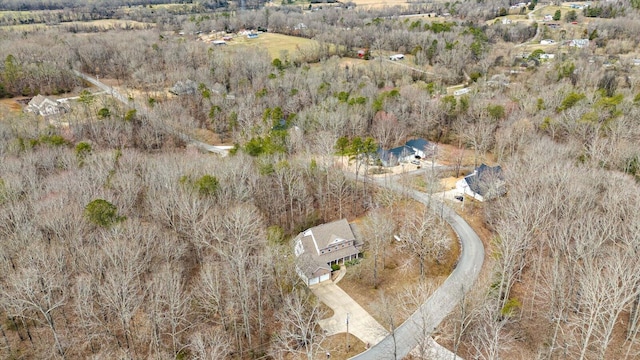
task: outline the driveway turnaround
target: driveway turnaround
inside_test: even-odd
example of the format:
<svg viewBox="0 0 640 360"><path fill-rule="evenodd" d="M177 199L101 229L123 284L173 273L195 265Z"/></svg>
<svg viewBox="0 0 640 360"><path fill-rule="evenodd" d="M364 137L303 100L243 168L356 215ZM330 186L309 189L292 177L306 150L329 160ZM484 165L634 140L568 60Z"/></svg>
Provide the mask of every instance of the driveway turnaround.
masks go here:
<svg viewBox="0 0 640 360"><path fill-rule="evenodd" d="M461 254L455 269L440 287L403 324L381 341L362 353L351 358L355 360L401 359L408 355L422 341L428 341L427 339L446 316L453 310L464 294L468 291L478 278L484 259L484 247L478 236L470 226L456 213L434 197L399 185L394 181L386 181L381 179L371 181L392 190L404 193L408 196L429 206L446 221L450 224L458 236L462 246Z"/></svg>
<svg viewBox="0 0 640 360"><path fill-rule="evenodd" d="M334 312L333 316L322 320L318 323L328 336L347 332L347 315L349 319L349 333L357 337L365 344L376 344L386 337L388 333L386 329L379 324L375 319L343 290L330 280L316 285L310 286L311 291L318 297L318 299L331 308Z"/></svg>

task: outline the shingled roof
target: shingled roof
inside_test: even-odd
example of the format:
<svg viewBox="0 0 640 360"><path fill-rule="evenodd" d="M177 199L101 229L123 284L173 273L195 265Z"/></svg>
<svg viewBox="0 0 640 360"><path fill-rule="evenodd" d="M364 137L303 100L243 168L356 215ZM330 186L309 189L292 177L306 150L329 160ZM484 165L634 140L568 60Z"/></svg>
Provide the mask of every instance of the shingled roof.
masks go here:
<svg viewBox="0 0 640 360"><path fill-rule="evenodd" d="M360 252L357 246L355 236L350 225L345 218L333 222L320 225L306 230L300 233L294 241L294 252L297 258L296 263L297 268L301 272L308 278L316 277L318 271L322 272L330 268L328 264L334 262L353 256L357 256Z"/></svg>

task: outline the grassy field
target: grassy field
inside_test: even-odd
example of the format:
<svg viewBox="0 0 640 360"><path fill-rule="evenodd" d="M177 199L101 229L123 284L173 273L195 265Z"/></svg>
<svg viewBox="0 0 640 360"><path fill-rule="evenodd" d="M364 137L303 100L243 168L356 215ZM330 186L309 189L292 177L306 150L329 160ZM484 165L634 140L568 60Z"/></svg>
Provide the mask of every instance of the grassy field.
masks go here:
<svg viewBox="0 0 640 360"><path fill-rule="evenodd" d="M357 7L368 8L380 8L384 7L403 6L408 6L409 2L405 0L353 0Z"/></svg>
<svg viewBox="0 0 640 360"><path fill-rule="evenodd" d="M213 44L215 50L226 51L235 47L252 47L266 49L271 57L272 58L277 58L281 57L282 52L287 52L291 59L295 59L300 50L311 48L319 45L317 41L304 38L272 33L261 33L257 38L249 39L245 36L237 36L233 37L233 40L227 42L227 47L223 46L214 46ZM205 39L205 41L210 40L215 40L213 39Z"/></svg>

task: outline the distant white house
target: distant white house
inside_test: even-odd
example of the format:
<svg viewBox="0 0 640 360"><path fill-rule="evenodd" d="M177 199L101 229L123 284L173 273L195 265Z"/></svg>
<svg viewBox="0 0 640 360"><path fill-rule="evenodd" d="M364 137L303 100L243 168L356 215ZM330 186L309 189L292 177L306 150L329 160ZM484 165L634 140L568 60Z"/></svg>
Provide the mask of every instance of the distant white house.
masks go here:
<svg viewBox="0 0 640 360"><path fill-rule="evenodd" d="M546 60L553 59L555 58L555 54L540 54L540 59L544 59Z"/></svg>
<svg viewBox="0 0 640 360"><path fill-rule="evenodd" d="M460 96L466 94L470 92L470 89L468 88L464 88L454 91L454 96Z"/></svg>
<svg viewBox="0 0 640 360"><path fill-rule="evenodd" d="M588 46L589 44L589 39L574 39L569 42L569 46L572 47L583 48Z"/></svg>
<svg viewBox="0 0 640 360"><path fill-rule="evenodd" d="M224 40L216 40L212 41L212 44L217 46L220 45L227 45L227 42Z"/></svg>
<svg viewBox="0 0 640 360"><path fill-rule="evenodd" d="M70 110L70 106L65 102L61 102L57 100L53 100L42 95L37 95L31 99L25 109L26 112L30 112L38 114L44 117L68 112Z"/></svg>
<svg viewBox="0 0 640 360"><path fill-rule="evenodd" d="M544 39L540 41L540 44L543 45L548 45L555 44L555 41L551 39Z"/></svg>
<svg viewBox="0 0 640 360"><path fill-rule="evenodd" d="M395 61L404 59L405 56L402 54L394 54L396 55L391 55L389 58L390 60Z"/></svg>

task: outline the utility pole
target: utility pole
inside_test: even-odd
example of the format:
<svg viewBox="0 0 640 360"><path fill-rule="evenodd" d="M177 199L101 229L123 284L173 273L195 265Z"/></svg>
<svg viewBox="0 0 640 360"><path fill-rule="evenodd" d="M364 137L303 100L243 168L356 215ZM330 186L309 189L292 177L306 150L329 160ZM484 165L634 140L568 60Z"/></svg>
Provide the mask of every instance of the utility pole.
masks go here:
<svg viewBox="0 0 640 360"><path fill-rule="evenodd" d="M351 314L347 313L346 318L346 329L347 327L346 336L346 341L347 353L348 353L350 349L349 340L349 319L350 315Z"/></svg>
<svg viewBox="0 0 640 360"><path fill-rule="evenodd" d="M446 188L444 188L442 193L441 214L440 213L441 219L445 220L444 219L444 208L445 198Z"/></svg>

